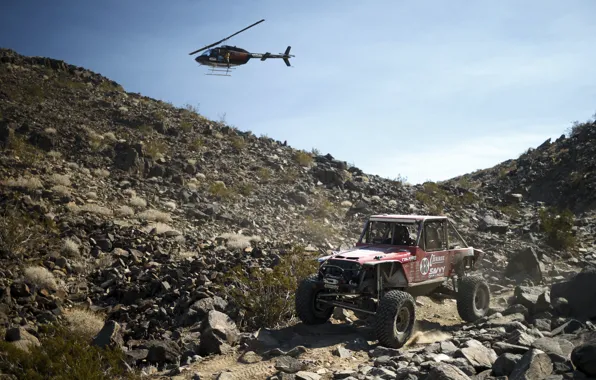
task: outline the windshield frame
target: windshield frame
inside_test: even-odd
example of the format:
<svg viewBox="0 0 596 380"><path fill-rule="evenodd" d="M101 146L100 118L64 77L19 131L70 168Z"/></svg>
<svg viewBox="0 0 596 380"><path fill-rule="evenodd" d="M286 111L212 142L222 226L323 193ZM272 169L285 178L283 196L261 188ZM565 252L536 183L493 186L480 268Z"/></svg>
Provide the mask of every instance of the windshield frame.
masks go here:
<svg viewBox="0 0 596 380"><path fill-rule="evenodd" d="M411 220L406 221L402 220L397 221L389 220L369 220L364 223L361 235L358 240L358 244L369 245L383 245L406 246L406 245L393 244L395 235L395 225L404 226L408 227L414 225L416 230L416 236L415 238L410 235L410 236L414 241L412 245L409 245L410 247L419 246L423 222L416 220ZM370 238L371 227L373 231L376 224L388 224L392 226L390 231L392 239L391 244L383 243L378 243L372 242Z"/></svg>

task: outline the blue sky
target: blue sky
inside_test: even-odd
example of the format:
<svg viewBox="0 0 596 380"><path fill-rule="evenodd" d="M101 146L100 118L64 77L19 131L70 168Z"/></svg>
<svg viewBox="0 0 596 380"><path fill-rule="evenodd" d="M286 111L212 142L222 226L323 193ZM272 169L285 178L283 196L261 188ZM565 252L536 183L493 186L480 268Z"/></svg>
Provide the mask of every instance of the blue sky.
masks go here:
<svg viewBox="0 0 596 380"><path fill-rule="evenodd" d="M224 113L226 122L239 128L284 141L301 150L314 148L349 162L370 173L392 178L402 174L412 183L444 179L494 165L564 133L574 120L587 121L596 111L596 25L593 21L596 5L592 0L407 1L389 0L280 1L276 0L171 0L35 1L24 0L0 2L0 45L27 55L49 56L96 71L122 84L128 90L180 105L200 105L200 113L217 121ZM227 36L263 18L267 21L225 42L255 52L280 53L291 44L294 68L287 68L281 60L253 61L235 70L232 77L205 76L206 68L197 65L188 53Z"/></svg>

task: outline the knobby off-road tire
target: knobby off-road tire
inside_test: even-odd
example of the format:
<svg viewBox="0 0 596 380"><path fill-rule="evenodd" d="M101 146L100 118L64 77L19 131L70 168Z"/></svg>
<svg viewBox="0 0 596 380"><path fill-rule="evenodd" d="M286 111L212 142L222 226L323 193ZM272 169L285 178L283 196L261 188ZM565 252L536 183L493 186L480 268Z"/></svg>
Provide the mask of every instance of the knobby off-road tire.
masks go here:
<svg viewBox="0 0 596 380"><path fill-rule="evenodd" d="M309 325L322 324L328 321L332 314L334 309L334 306L323 305L317 306L316 299L317 291L315 285L317 279L317 275L311 275L300 282L295 294L295 307L297 315L303 323Z"/></svg>
<svg viewBox="0 0 596 380"><path fill-rule="evenodd" d="M415 302L412 296L407 292L396 290L390 290L381 299L376 313L374 326L379 345L391 348L400 348L408 341L413 331L415 320Z"/></svg>
<svg viewBox="0 0 596 380"><path fill-rule="evenodd" d="M458 284L457 294L456 298L457 302L457 307L458 313L462 320L469 322L473 322L485 316L489 309L490 303L490 292L488 284L482 277L470 276L466 276L461 279Z"/></svg>

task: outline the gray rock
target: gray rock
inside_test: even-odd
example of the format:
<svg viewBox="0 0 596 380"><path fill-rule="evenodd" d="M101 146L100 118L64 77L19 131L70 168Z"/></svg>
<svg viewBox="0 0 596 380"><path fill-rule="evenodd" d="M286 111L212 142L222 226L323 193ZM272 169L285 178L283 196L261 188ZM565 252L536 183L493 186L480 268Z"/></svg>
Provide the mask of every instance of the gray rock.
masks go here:
<svg viewBox="0 0 596 380"><path fill-rule="evenodd" d="M527 351L517 363L508 379L511 380L541 380L551 375L553 368L552 362L548 355L542 351L536 349L532 349Z"/></svg>
<svg viewBox="0 0 596 380"><path fill-rule="evenodd" d="M584 374L591 377L596 377L596 340L594 341L587 342L576 347L572 351L570 357L571 361L576 368Z"/></svg>
<svg viewBox="0 0 596 380"><path fill-rule="evenodd" d="M215 353L220 354L228 352L230 348L238 343L240 339L240 334L235 323L231 319L229 316L216 310L210 310L203 322L199 349L199 353L202 355L207 355Z"/></svg>
<svg viewBox="0 0 596 380"><path fill-rule="evenodd" d="M551 286L551 295L551 299L564 298L568 301L570 315L582 319L590 319L596 317L596 303L592 301L596 298L596 267L585 267L583 270L568 281L556 283Z"/></svg>
<svg viewBox="0 0 596 380"><path fill-rule="evenodd" d="M147 343L146 346L148 350L147 356L147 360L152 363L157 363L161 364L166 363L176 363L178 358L180 357L180 349L174 341L165 340L163 341L152 341Z"/></svg>
<svg viewBox="0 0 596 380"><path fill-rule="evenodd" d="M531 246L518 252L510 258L509 262L505 270L505 276L514 279L519 282L523 281L525 279L529 279L535 283L540 283L543 278L543 274L545 270L544 265L539 259L535 251Z"/></svg>
<svg viewBox="0 0 596 380"><path fill-rule="evenodd" d="M287 373L291 373L294 374L298 372L303 370L305 366L302 362L297 359L287 356L282 356L277 358L275 362L275 368L280 371Z"/></svg>
<svg viewBox="0 0 596 380"><path fill-rule="evenodd" d="M450 364L442 363L437 366L433 367L426 378L426 380L471 380L469 376L456 367Z"/></svg>
<svg viewBox="0 0 596 380"><path fill-rule="evenodd" d="M485 347L481 343L477 341L472 340L466 342L467 347L463 348L455 353L457 357L462 357L466 358L473 367L477 370L482 370L486 369L491 368L494 362L497 358L497 354L493 349Z"/></svg>
<svg viewBox="0 0 596 380"><path fill-rule="evenodd" d="M513 371L515 367L523 355L507 353L503 353L505 354L500 355L494 363L492 368L492 372L494 376L509 376Z"/></svg>
<svg viewBox="0 0 596 380"><path fill-rule="evenodd" d="M101 348L108 347L113 347L122 348L124 342L121 333L121 328L119 324L112 320L108 320L104 325L98 334L94 338L92 344Z"/></svg>

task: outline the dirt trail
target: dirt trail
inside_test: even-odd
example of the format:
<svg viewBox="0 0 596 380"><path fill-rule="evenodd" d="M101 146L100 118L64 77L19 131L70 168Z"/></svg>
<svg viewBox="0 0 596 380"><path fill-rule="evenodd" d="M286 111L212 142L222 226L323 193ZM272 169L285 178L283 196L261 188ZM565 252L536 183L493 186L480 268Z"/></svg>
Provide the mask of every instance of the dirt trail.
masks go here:
<svg viewBox="0 0 596 380"><path fill-rule="evenodd" d="M318 373L325 379L332 379L333 372L344 369L357 369L358 365L371 362L367 352L376 344L373 331L369 327L332 320L332 325L316 326L305 326L300 324L279 330L267 330L265 334L267 339L272 339L285 352L297 346L303 346L307 349L299 356L300 360L307 363L306 371ZM275 365L277 357L261 357L265 350L252 356L252 363L244 364L242 356L245 351L236 350L226 355L216 356L191 365L182 375L187 380L197 373L201 379L233 379L256 380L265 379L277 372ZM411 347L449 339L451 335L443 328L463 324L457 313L455 299L438 300L425 297L417 297L416 317L417 321L415 332L406 346ZM499 306L510 294L494 294L491 302L491 306ZM333 352L340 346L348 349L352 355L348 358L341 358Z"/></svg>

